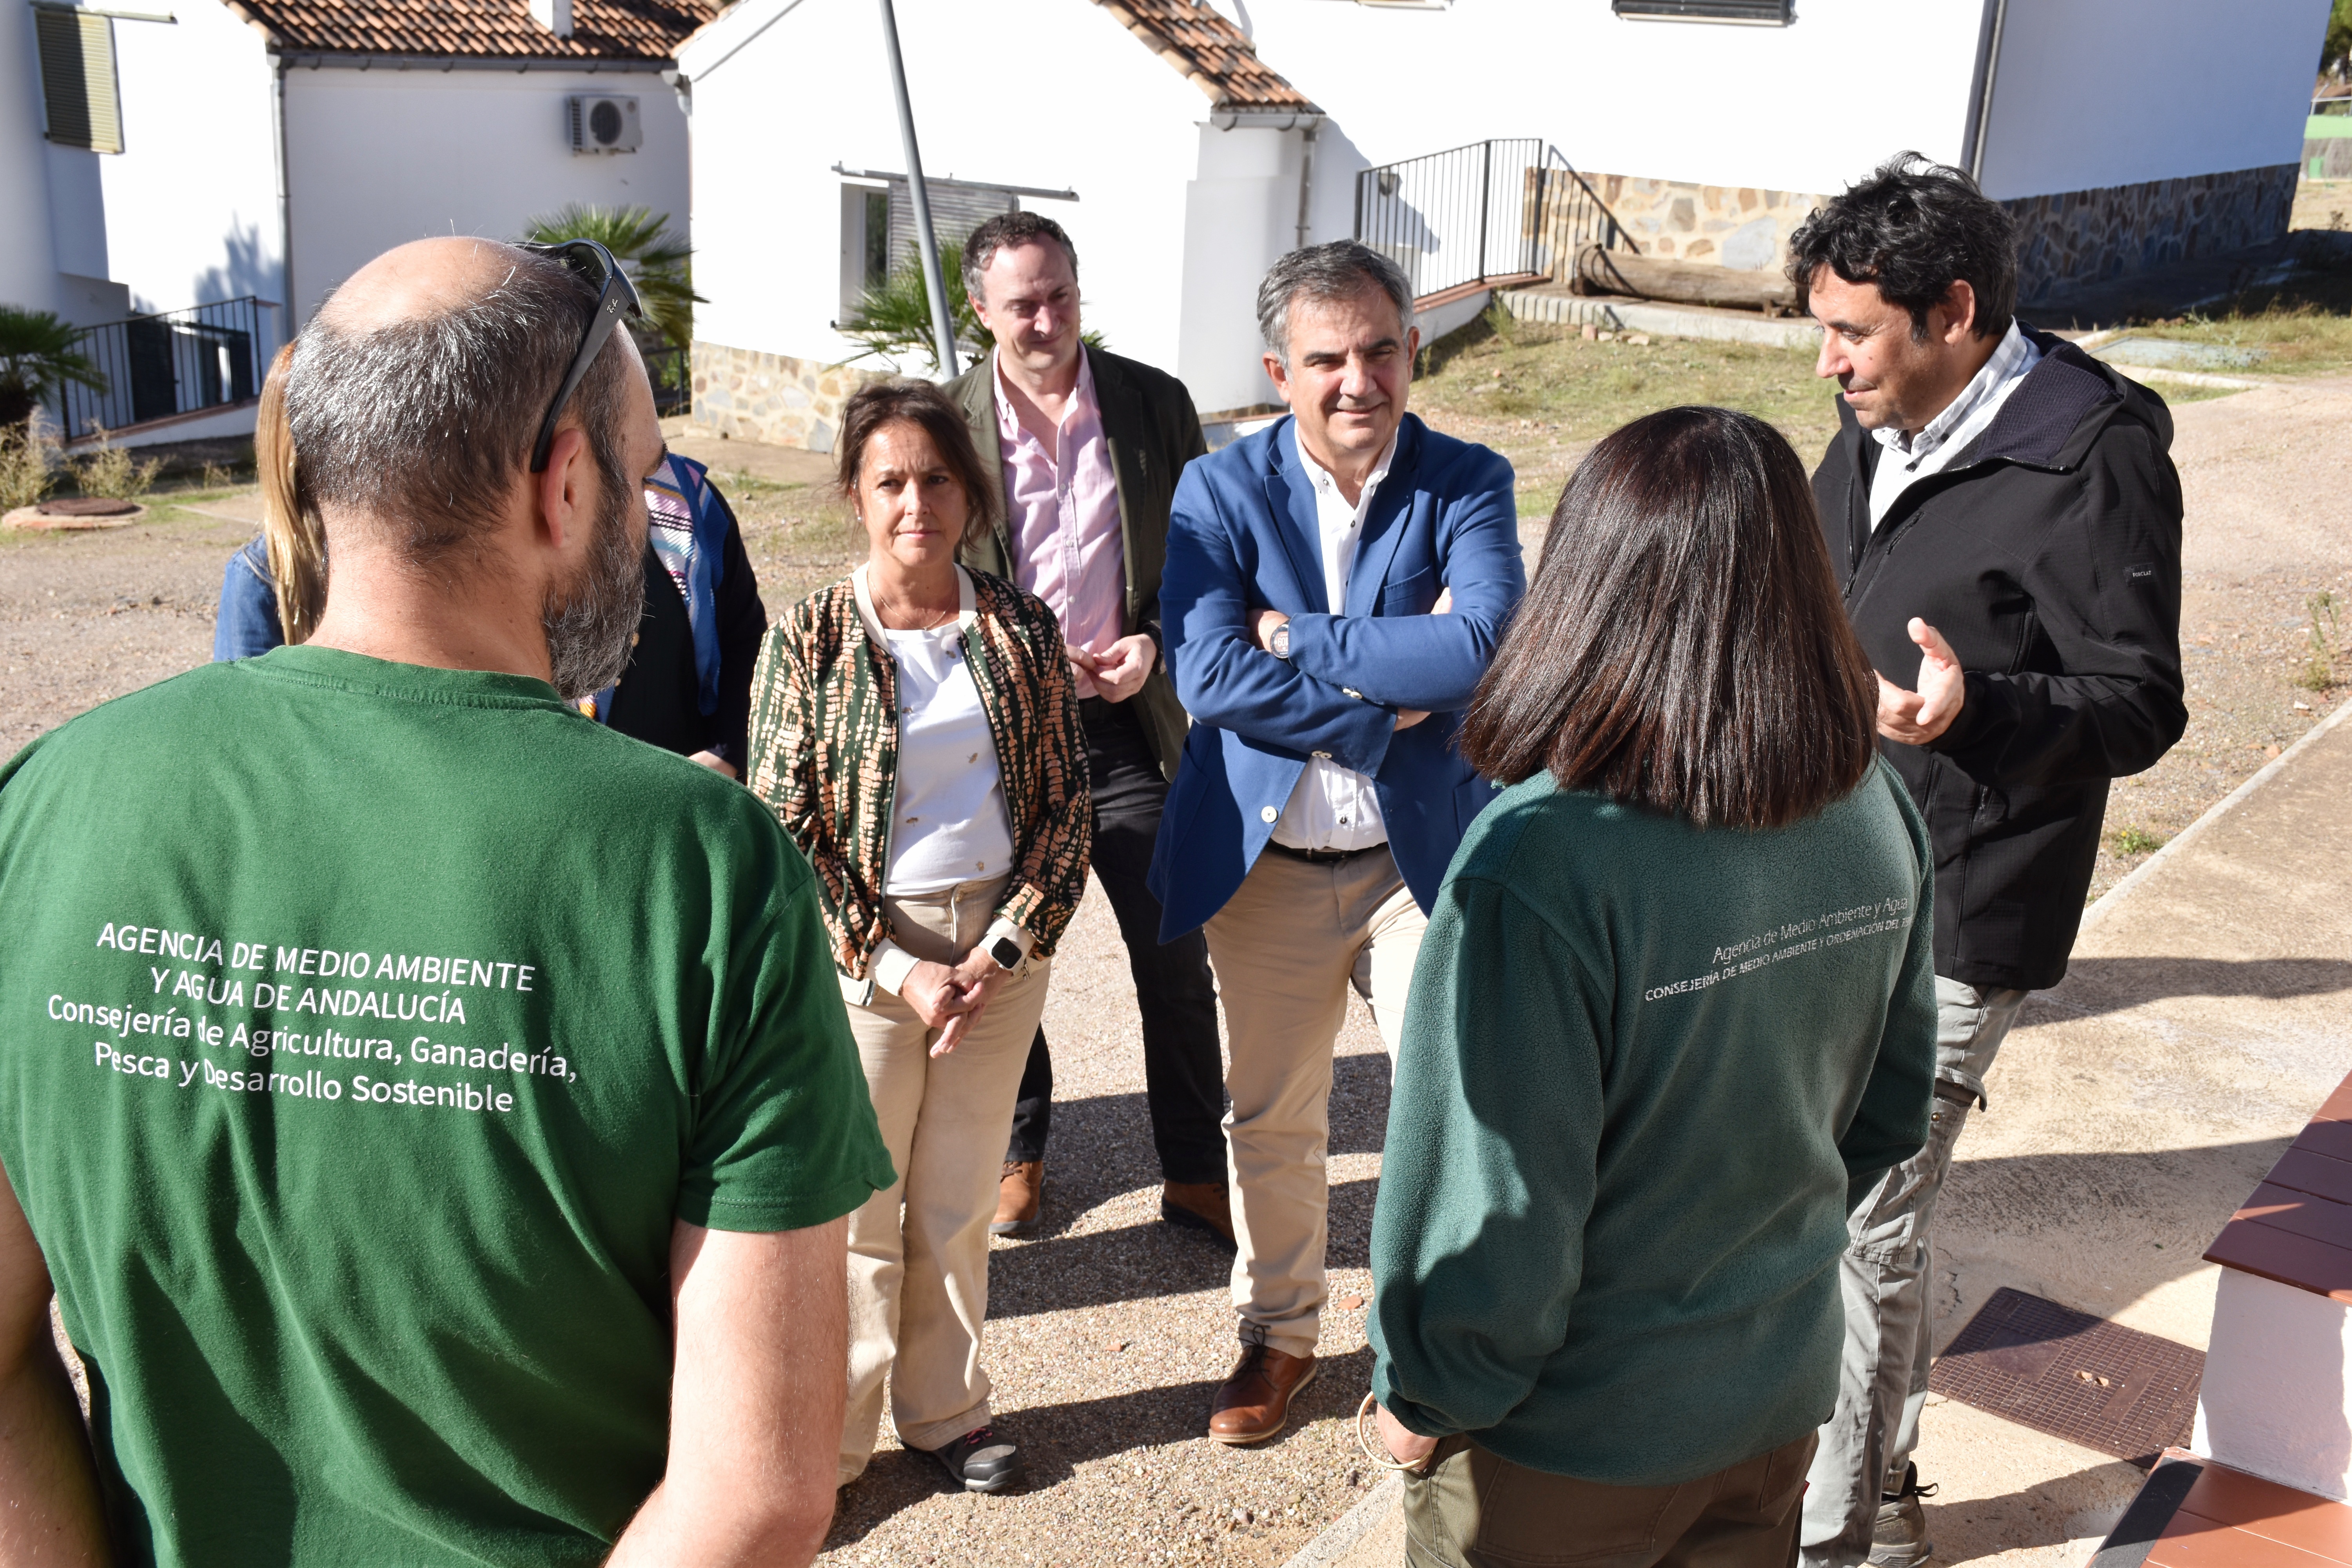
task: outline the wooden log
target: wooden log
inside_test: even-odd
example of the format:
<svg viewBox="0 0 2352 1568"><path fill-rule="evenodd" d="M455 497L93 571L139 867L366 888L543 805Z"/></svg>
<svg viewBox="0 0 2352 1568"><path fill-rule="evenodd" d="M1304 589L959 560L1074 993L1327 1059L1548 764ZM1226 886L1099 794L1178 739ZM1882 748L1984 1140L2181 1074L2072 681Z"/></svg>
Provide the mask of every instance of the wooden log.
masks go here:
<svg viewBox="0 0 2352 1568"><path fill-rule="evenodd" d="M1796 305L1794 287L1781 272L1734 270L1708 264L1654 258L1588 244L1578 252L1570 280L1570 291L1581 295L1612 294L1685 304L1749 309L1773 316L1793 314Z"/></svg>

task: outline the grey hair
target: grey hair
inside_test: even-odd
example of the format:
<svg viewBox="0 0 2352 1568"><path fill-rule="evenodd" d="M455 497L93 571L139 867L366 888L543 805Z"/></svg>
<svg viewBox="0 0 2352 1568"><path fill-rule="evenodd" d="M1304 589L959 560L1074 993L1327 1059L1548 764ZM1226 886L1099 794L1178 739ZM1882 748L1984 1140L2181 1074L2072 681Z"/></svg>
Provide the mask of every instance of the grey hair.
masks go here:
<svg viewBox="0 0 2352 1568"><path fill-rule="evenodd" d="M1399 312L1401 334L1411 331L1414 316L1411 285L1402 268L1391 258L1359 242L1341 240L1297 249L1279 258L1262 281L1257 297L1258 321L1265 347L1289 366L1288 331L1290 305L1298 298L1324 300L1351 298L1370 285L1385 293Z"/></svg>
<svg viewBox="0 0 2352 1568"><path fill-rule="evenodd" d="M470 544L490 526L501 501L527 469L535 436L595 310L596 293L581 277L551 259L514 249L507 275L485 294L452 309L360 331L340 327L330 301L298 337L284 398L294 447L299 454L305 494L323 512L360 513L411 569L454 582ZM582 425L609 497L625 495L638 481L623 470L622 443L629 359L615 332L582 381L565 412Z"/></svg>

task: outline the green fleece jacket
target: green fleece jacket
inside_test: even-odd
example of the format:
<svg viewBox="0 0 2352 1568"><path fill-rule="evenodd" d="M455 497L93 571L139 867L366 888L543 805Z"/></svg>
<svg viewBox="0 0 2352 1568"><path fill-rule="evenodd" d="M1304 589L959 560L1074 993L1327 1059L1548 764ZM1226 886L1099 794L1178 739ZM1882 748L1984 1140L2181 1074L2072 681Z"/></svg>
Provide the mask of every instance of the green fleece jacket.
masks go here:
<svg viewBox="0 0 2352 1568"><path fill-rule="evenodd" d="M1535 777L1501 794L1471 827L1441 889L1417 962L1396 1074L1372 1237L1374 1391L1404 1425L1429 1436L1465 1433L1501 1458L1543 1471L1618 1485L1665 1485L1699 1478L1800 1438L1833 1407L1843 1327L1836 1276L1850 1195L1921 1146L1928 1128L1936 1033L1928 842L1906 791L1883 760L1851 795L1801 824L1771 831L1706 830Z"/></svg>

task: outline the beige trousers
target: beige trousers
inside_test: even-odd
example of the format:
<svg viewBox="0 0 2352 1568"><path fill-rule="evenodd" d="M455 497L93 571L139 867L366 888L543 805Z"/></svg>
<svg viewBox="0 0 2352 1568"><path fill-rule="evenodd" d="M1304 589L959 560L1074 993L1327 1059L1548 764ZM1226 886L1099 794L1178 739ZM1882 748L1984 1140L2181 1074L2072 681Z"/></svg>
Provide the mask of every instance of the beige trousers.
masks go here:
<svg viewBox="0 0 2352 1568"><path fill-rule="evenodd" d="M1393 1063L1412 971L1426 921L1384 846L1337 863L1312 864L1267 847L1230 901L1207 923L1206 933L1223 1008L1230 1052L1226 1126L1237 1250L1231 1281L1241 1340L1299 1356L1315 1352L1325 1293L1328 1196L1325 1170L1333 1047L1351 987L1368 1002Z"/></svg>
<svg viewBox="0 0 2352 1568"><path fill-rule="evenodd" d="M899 1180L856 1209L849 1220L850 1356L847 1408L839 1460L838 1485L862 1475L877 1441L887 1377L897 1434L913 1448L939 1447L989 1422L990 1383L981 1364L991 1223L1018 1086L1046 997L1050 962L1032 959L1005 981L956 1050L935 1059L928 1052L937 1036L904 1001L877 988L869 1005L846 1009L882 1135ZM1003 887L1001 879L885 903L895 941L919 959L951 963L985 932Z"/></svg>

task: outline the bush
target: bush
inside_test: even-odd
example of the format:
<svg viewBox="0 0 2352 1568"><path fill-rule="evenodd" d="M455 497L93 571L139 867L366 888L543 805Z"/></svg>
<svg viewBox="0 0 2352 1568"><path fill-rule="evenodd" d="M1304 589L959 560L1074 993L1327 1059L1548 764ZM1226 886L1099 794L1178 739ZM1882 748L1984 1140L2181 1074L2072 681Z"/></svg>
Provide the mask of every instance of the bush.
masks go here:
<svg viewBox="0 0 2352 1568"><path fill-rule="evenodd" d="M20 423L0 427L0 511L35 505L47 495L57 480L54 467L56 443L48 431L38 409Z"/></svg>
<svg viewBox="0 0 2352 1568"><path fill-rule="evenodd" d="M149 492L162 464L158 460L135 461L128 452L111 446L107 431L101 426L98 430L97 449L74 464L74 469L80 490L86 496L134 500Z"/></svg>

